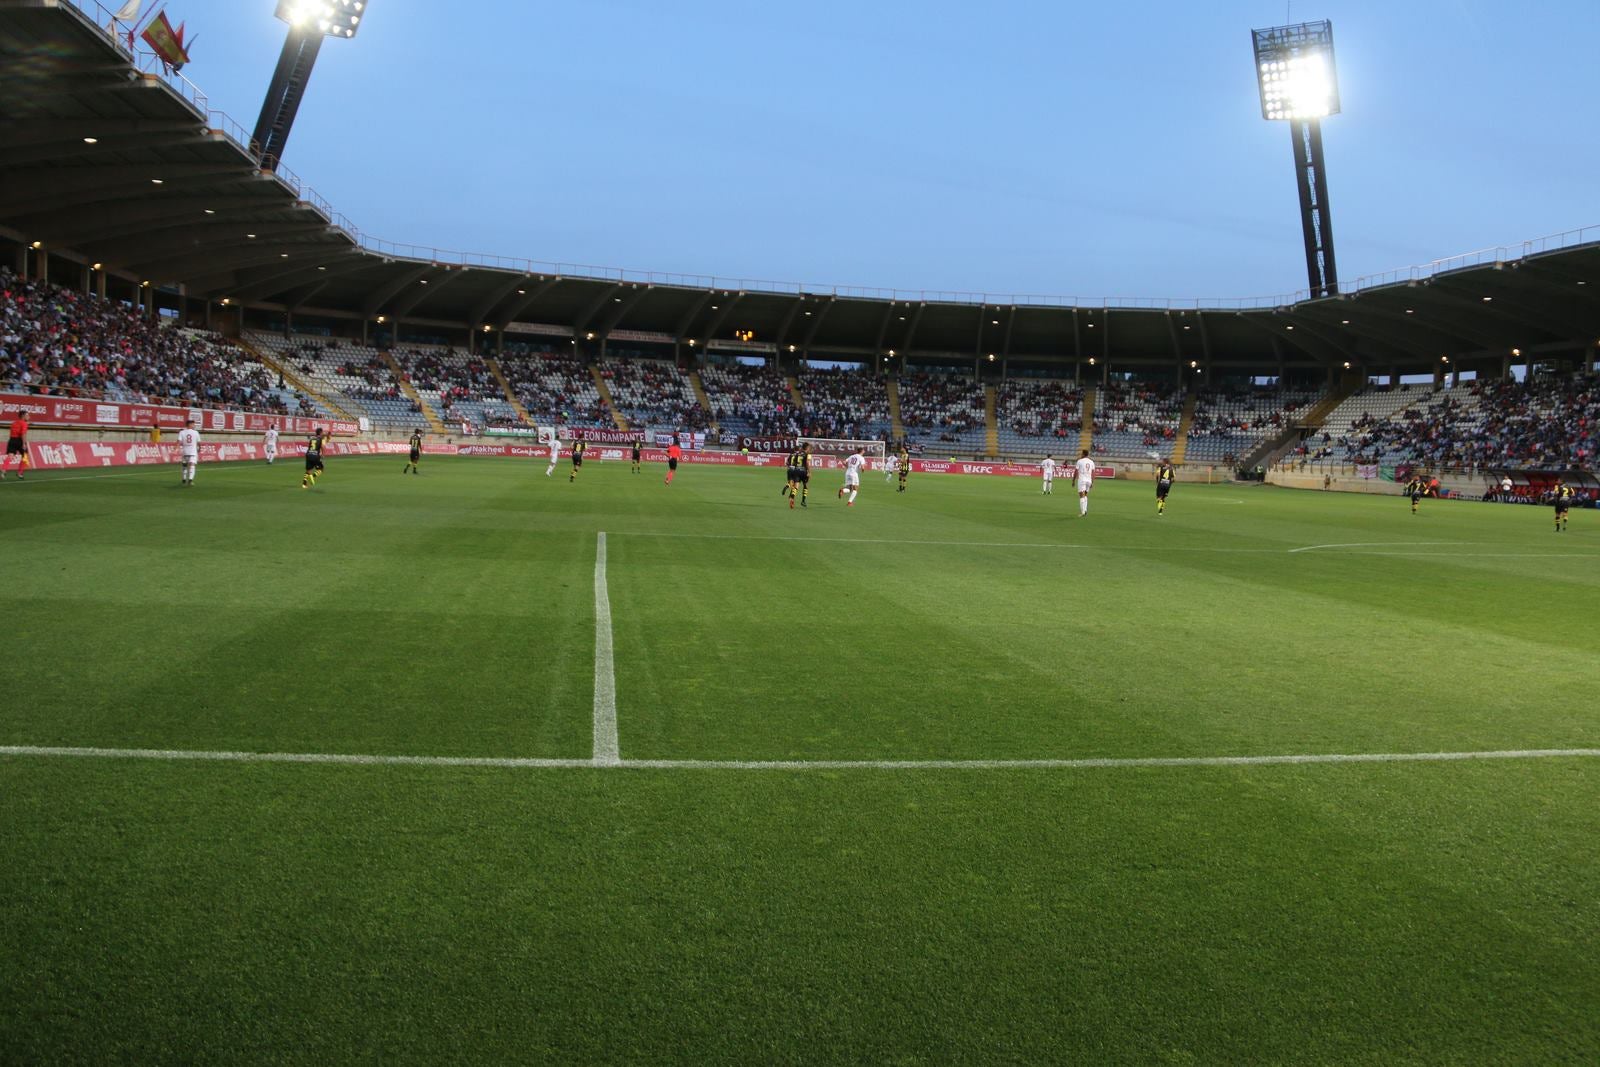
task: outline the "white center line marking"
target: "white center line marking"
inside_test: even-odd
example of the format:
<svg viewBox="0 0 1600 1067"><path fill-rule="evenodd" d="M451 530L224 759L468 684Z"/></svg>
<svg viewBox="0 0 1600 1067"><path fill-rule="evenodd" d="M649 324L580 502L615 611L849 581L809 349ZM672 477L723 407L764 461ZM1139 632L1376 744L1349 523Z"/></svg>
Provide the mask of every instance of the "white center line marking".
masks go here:
<svg viewBox="0 0 1600 1067"><path fill-rule="evenodd" d="M767 760L529 758L308 753L279 753L44 746L0 746L0 757L99 758L162 761L468 767L523 769L590 769L784 771L873 770L896 771L963 770L1064 770L1431 762L1600 757L1600 748L1576 748L1400 753L1345 753L1233 756L1046 759Z"/></svg>
<svg viewBox="0 0 1600 1067"><path fill-rule="evenodd" d="M593 763L601 765L617 765L620 761L616 714L612 626L606 575L607 552L605 531L598 532L594 584L595 610L595 642L593 720Z"/></svg>

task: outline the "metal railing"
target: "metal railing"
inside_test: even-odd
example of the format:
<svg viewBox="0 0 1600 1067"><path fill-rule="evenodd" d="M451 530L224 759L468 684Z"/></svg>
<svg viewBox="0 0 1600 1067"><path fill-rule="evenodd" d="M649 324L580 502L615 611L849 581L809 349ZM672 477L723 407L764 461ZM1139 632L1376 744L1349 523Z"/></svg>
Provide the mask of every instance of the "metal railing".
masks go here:
<svg viewBox="0 0 1600 1067"><path fill-rule="evenodd" d="M65 4L100 29L136 70L157 76L204 119L208 128L217 131L260 167L273 173L300 201L312 208L364 250L383 257L426 263L631 284L760 293L937 304L1073 308L1101 310L1257 310L1289 307L1316 297L1308 288L1271 296L1216 298L1112 297L1092 298L1042 294L1014 294L836 285L641 270L470 252L393 242L363 234L351 220L279 161L266 158L244 128L222 111L210 107L207 95L179 72L173 71L154 53L107 29L114 24L113 12L97 0L64 0ZM1343 296L1384 286L1416 282L1453 271L1506 262L1600 241L1600 224L1522 241L1520 245L1486 248L1420 264L1363 276L1339 286Z"/></svg>

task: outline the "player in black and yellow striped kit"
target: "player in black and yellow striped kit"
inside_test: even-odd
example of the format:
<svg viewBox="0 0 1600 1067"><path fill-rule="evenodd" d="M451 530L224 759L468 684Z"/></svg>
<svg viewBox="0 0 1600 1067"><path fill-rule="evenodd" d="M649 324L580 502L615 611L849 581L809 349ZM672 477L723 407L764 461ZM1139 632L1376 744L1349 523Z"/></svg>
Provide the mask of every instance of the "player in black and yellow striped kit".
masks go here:
<svg viewBox="0 0 1600 1067"><path fill-rule="evenodd" d="M788 499L790 508L794 508L798 487L798 468L800 452L798 447L790 451L786 458L786 482L779 494Z"/></svg>
<svg viewBox="0 0 1600 1067"><path fill-rule="evenodd" d="M572 467L569 477L569 483L575 482L576 477L582 465L586 444L581 438L573 441L571 457Z"/></svg>
<svg viewBox="0 0 1600 1067"><path fill-rule="evenodd" d="M910 453L903 443L897 455L897 471L898 481L897 492L906 492L907 484L911 466Z"/></svg>
<svg viewBox="0 0 1600 1067"><path fill-rule="evenodd" d="M1419 513L1419 503L1426 491L1427 485L1426 481L1419 476L1415 476L1405 485L1405 494L1410 498L1411 510L1414 515Z"/></svg>
<svg viewBox="0 0 1600 1067"><path fill-rule="evenodd" d="M797 495L800 507L808 507L809 480L811 461L810 444L806 443L788 455L788 484L787 488L790 509L794 508Z"/></svg>
<svg viewBox="0 0 1600 1067"><path fill-rule="evenodd" d="M420 474L420 459L422 444L421 430L417 430L411 435L409 443L409 461L403 469L403 473Z"/></svg>
<svg viewBox="0 0 1600 1067"><path fill-rule="evenodd" d="M1557 479L1555 486L1553 499L1555 523L1555 532L1563 532L1567 527L1570 502L1575 493L1572 487L1565 484L1561 479Z"/></svg>
<svg viewBox="0 0 1600 1067"><path fill-rule="evenodd" d="M305 472L302 482L302 489L309 488L314 485L317 479L325 470L322 457L323 448L326 441L323 430L319 426L308 441L305 456Z"/></svg>
<svg viewBox="0 0 1600 1067"><path fill-rule="evenodd" d="M1164 461L1158 464L1155 476L1157 507L1158 516L1165 513L1167 496L1175 479L1175 468L1169 463Z"/></svg>

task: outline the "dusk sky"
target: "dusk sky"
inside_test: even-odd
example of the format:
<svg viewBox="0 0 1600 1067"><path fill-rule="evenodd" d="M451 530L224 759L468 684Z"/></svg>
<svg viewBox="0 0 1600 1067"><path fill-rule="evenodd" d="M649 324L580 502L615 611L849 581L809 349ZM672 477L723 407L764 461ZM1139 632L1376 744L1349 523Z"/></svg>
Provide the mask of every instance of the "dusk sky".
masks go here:
<svg viewBox="0 0 1600 1067"><path fill-rule="evenodd" d="M596 0L556 5L538 0L372 0L357 37L325 42L284 161L366 233L394 241L554 261L801 283L1082 297L1247 297L1292 292L1306 285L1288 127L1260 119L1249 30L1291 21L1333 20L1343 111L1323 124L1341 280L1597 223L1600 4L1592 0L1345 0L1323 3L909 3L902 0L794 5ZM271 0L171 0L168 16L200 36L185 74L246 129L252 127L285 34Z"/></svg>

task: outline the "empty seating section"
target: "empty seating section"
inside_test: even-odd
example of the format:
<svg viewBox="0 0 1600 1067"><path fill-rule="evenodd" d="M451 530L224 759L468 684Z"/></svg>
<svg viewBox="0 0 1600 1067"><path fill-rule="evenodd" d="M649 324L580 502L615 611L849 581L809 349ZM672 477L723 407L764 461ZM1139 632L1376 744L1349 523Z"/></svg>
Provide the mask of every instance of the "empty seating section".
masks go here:
<svg viewBox="0 0 1600 1067"><path fill-rule="evenodd" d="M900 418L908 442L940 450L947 448L964 452L982 452L986 442L985 403L984 388L971 378L955 375L937 375L916 374L899 377L898 384Z"/></svg>
<svg viewBox="0 0 1600 1067"><path fill-rule="evenodd" d="M1185 393L1175 386L1121 382L1112 382L1099 387L1094 413L1094 448L1097 453L1114 456L1139 456L1153 450L1167 456L1177 435Z"/></svg>
<svg viewBox="0 0 1600 1067"><path fill-rule="evenodd" d="M862 371L807 368L797 377L804 406L800 422L808 436L887 440L893 434L886 388L882 380Z"/></svg>
<svg viewBox="0 0 1600 1067"><path fill-rule="evenodd" d="M408 432L419 425L421 414L416 405L404 394L378 349L337 338L271 333L253 333L248 335L251 342L304 377L312 387L357 416L366 416L374 428L383 432Z"/></svg>
<svg viewBox="0 0 1600 1067"><path fill-rule="evenodd" d="M606 360L598 365L611 393L612 402L628 421L630 428L665 431L702 429L709 425L708 415L700 406L689 377L670 362L644 359Z"/></svg>
<svg viewBox="0 0 1600 1067"><path fill-rule="evenodd" d="M1320 394L1314 390L1280 389L1276 386L1261 387L1213 388L1203 389L1197 394L1195 411L1188 433L1186 462L1220 463L1241 458L1268 437L1279 433L1290 425L1297 414L1302 414L1312 406Z"/></svg>
<svg viewBox="0 0 1600 1067"><path fill-rule="evenodd" d="M449 347L408 345L393 350L392 355L414 389L452 430L464 423L474 430L490 427L514 427L523 425L521 418L505 397L485 358Z"/></svg>
<svg viewBox="0 0 1600 1067"><path fill-rule="evenodd" d="M546 347L535 345L508 346L499 358L500 366L516 396L537 424L597 428L614 428L615 423L599 395L588 367L578 359L566 354L556 354Z"/></svg>
<svg viewBox="0 0 1600 1067"><path fill-rule="evenodd" d="M1438 390L1427 386L1371 387L1341 402L1321 429L1297 450L1297 455L1347 462L1387 464L1416 463L1440 467L1549 468L1592 465L1600 442L1600 384L1593 379L1544 379L1529 383L1473 381Z"/></svg>
<svg viewBox="0 0 1600 1067"><path fill-rule="evenodd" d="M763 367L739 364L727 365L707 365L699 374L712 410L711 414L723 432L756 435L783 435L797 431L794 407L786 377L778 371Z"/></svg>
<svg viewBox="0 0 1600 1067"><path fill-rule="evenodd" d="M1026 379L1013 379L1005 382L997 389L996 410L998 441L1002 453L1036 453L1040 455L1063 455L1078 448L1082 427L1083 389L1070 382Z"/></svg>
<svg viewBox="0 0 1600 1067"><path fill-rule="evenodd" d="M132 306L40 282L27 282L0 267L0 383L17 388L118 399L201 404L214 407L293 414L306 410L292 391L278 389L272 376L242 348L212 333L148 321Z"/></svg>

